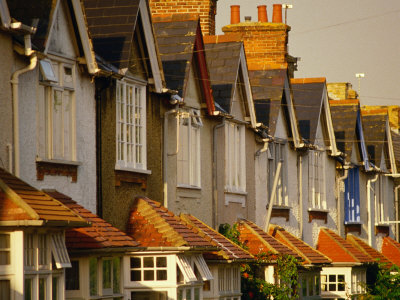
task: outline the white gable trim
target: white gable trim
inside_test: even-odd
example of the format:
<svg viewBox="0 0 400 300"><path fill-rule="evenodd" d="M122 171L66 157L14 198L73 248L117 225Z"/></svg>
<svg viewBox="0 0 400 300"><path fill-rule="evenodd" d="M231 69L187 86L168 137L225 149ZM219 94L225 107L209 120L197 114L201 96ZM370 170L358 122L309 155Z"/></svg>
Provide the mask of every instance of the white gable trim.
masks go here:
<svg viewBox="0 0 400 300"><path fill-rule="evenodd" d="M293 137L293 140L295 148L300 148L304 146L305 145L301 142L300 135L298 129L298 124L296 116L294 109L292 98L292 95L289 83L289 80L287 76L285 76L285 80L284 84L285 94L288 110L290 120L290 124Z"/></svg>
<svg viewBox="0 0 400 300"><path fill-rule="evenodd" d="M158 62L158 56L156 50L153 31L152 30L152 26L150 21L148 8L145 0L141 0L139 4L139 12L142 20L142 24L144 29L144 34L145 38L151 66L154 81L155 89L157 93L161 93L163 88L161 74Z"/></svg>
<svg viewBox="0 0 400 300"><path fill-rule="evenodd" d="M388 149L392 173L391 171L392 174L397 174L397 169L395 161L395 157L394 153L393 144L391 133L391 130L389 124L388 118L387 117L386 124L386 131L388 143Z"/></svg>
<svg viewBox="0 0 400 300"><path fill-rule="evenodd" d="M323 105L326 118L326 127L328 131L329 141L330 139L330 144L331 156L337 156L341 155L341 153L337 148L336 141L334 133L333 123L332 122L330 108L328 100L328 95L327 91L326 84L324 84L323 99ZM321 120L321 114L320 116L320 122Z"/></svg>
<svg viewBox="0 0 400 300"><path fill-rule="evenodd" d="M250 121L252 128L256 128L256 120L254 104L252 95L250 82L249 80L248 71L245 54L243 44L241 45L240 54L240 66L242 70L245 95L246 97L248 108L250 116ZM239 69L238 71L237 77L236 84L237 82L239 73Z"/></svg>

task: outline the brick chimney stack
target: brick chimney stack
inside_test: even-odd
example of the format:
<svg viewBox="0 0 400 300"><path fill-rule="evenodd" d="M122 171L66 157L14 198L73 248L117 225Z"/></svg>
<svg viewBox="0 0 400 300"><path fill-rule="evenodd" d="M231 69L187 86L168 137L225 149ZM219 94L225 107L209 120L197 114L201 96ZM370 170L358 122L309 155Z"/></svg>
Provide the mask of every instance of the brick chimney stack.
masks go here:
<svg viewBox="0 0 400 300"><path fill-rule="evenodd" d="M223 27L222 30L225 34L235 33L241 35L244 43L248 66L249 70L281 69L288 67L288 51L287 47L288 41L288 33L290 30L290 26L282 23L282 4L273 4L273 11L272 22L268 22L267 9L264 5L258 7L258 22L242 22L235 24L231 24Z"/></svg>
<svg viewBox="0 0 400 300"><path fill-rule="evenodd" d="M182 13L187 14L197 14L200 16L200 20L201 28L203 35L215 35L215 18L217 6L216 1L218 0L149 0L150 7L152 16L158 16L172 14L178 14Z"/></svg>

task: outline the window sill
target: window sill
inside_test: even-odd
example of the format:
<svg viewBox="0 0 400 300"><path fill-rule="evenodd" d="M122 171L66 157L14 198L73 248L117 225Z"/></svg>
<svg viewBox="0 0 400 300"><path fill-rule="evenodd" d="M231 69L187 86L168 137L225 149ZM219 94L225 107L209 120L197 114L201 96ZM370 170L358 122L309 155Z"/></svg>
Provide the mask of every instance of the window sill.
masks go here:
<svg viewBox="0 0 400 300"><path fill-rule="evenodd" d="M99 299L110 299L121 298L125 295L121 294L113 294L111 295L95 296L90 296L89 300L90 299L92 300Z"/></svg>
<svg viewBox="0 0 400 300"><path fill-rule="evenodd" d="M286 221L289 221L291 207L285 206L273 205L271 214L271 218L274 217L281 217L286 219Z"/></svg>
<svg viewBox="0 0 400 300"><path fill-rule="evenodd" d="M229 194L241 195L246 196L248 193L244 191L239 191L227 188L226 188L224 192L224 193Z"/></svg>
<svg viewBox="0 0 400 300"><path fill-rule="evenodd" d="M310 208L308 209L309 219L309 223L310 223L314 220L323 220L325 224L327 224L328 214L328 210L314 208Z"/></svg>
<svg viewBox="0 0 400 300"><path fill-rule="evenodd" d="M77 182L78 167L82 163L75 161L53 160L38 158L37 157L36 162L37 180L40 181L44 180L44 176L46 175L71 177L71 182Z"/></svg>
<svg viewBox="0 0 400 300"><path fill-rule="evenodd" d="M116 169L115 172L115 186L121 186L121 182L123 182L141 184L141 188L142 190L146 190L147 186L147 173L128 171Z"/></svg>
<svg viewBox="0 0 400 300"><path fill-rule="evenodd" d="M390 226L389 224L381 223L377 223L379 224L375 224L375 235L382 234L386 234L384 235L389 236L390 230Z"/></svg>
<svg viewBox="0 0 400 300"><path fill-rule="evenodd" d="M201 187L188 185L183 184L179 184L178 183L177 188L184 189L199 190L201 190Z"/></svg>
<svg viewBox="0 0 400 300"><path fill-rule="evenodd" d="M116 172L117 171L124 171L128 172L144 174L149 175L152 173L151 170L144 169L140 169L125 167L121 167L117 165L115 167Z"/></svg>
<svg viewBox="0 0 400 300"><path fill-rule="evenodd" d="M350 232L355 232L361 235L362 223L360 222L345 222L344 226L345 228L345 234L349 233Z"/></svg>

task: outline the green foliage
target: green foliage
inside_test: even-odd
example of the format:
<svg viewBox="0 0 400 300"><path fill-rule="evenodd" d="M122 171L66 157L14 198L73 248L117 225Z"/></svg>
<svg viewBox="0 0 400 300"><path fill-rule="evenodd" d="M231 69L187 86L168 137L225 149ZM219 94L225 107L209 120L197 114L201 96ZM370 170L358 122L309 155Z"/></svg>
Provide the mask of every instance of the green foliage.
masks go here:
<svg viewBox="0 0 400 300"><path fill-rule="evenodd" d="M256 258L255 262L241 265L241 287L242 295L241 299L246 300L256 300L275 299L279 300L294 299L298 299L297 287L298 283L298 273L297 268L298 262L293 256L287 255L279 255L268 253L260 253ZM236 224L232 227L228 224L221 224L219 228L219 232L229 239L243 248L248 250L247 246L240 242L240 233L237 228ZM267 283L264 279L264 269L267 264L271 264L273 260L275 264L275 278L276 284Z"/></svg>
<svg viewBox="0 0 400 300"><path fill-rule="evenodd" d="M379 269L376 275L376 279L375 284L369 287L368 293L364 296L364 299L374 299L378 300L389 299L400 299L400 268L394 265L390 269L384 266L386 264L379 264Z"/></svg>

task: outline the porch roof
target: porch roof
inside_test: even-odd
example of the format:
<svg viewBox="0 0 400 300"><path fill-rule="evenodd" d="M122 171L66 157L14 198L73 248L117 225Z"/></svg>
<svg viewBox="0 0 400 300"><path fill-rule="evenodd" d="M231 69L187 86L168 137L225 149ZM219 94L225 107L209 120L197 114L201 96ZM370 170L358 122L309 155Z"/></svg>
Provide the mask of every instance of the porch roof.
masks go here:
<svg viewBox="0 0 400 300"><path fill-rule="evenodd" d="M389 237L384 237L382 247L382 254L384 255L398 266L400 267L400 243Z"/></svg>

